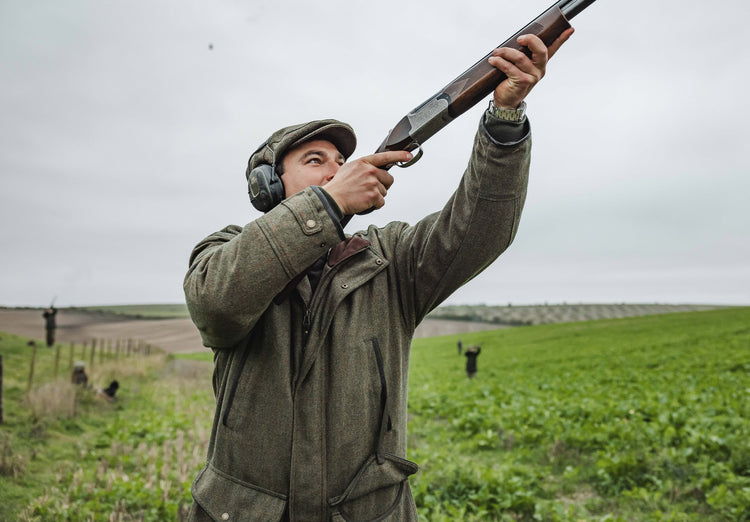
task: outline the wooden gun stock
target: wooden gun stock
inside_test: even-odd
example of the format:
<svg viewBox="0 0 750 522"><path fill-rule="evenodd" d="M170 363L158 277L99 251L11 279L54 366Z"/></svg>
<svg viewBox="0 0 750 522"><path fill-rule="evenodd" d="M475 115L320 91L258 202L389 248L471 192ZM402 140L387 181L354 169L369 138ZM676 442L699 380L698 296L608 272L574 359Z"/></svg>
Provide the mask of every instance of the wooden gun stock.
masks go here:
<svg viewBox="0 0 750 522"><path fill-rule="evenodd" d="M475 105L493 91L507 76L488 63L490 52L436 94L428 99L402 118L390 132L376 152L399 150L412 151L420 147L423 143L453 120ZM526 34L535 34L549 47L570 25L568 21L596 0L560 0L498 47L514 48L530 54L528 49L518 44L517 37Z"/></svg>

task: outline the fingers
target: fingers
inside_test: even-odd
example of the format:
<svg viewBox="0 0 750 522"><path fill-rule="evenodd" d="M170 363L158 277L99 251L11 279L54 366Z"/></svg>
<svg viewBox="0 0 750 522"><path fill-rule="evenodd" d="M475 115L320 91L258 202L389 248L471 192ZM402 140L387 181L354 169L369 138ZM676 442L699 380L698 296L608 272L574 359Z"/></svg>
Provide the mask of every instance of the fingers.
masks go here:
<svg viewBox="0 0 750 522"><path fill-rule="evenodd" d="M385 205L385 198L390 187L394 181L393 176L386 170L379 167L411 159L411 153L404 151L388 151L370 155L345 163L339 170L330 182L325 185L325 189L334 199L344 213L350 215L373 208L379 209Z"/></svg>
<svg viewBox="0 0 750 522"><path fill-rule="evenodd" d="M374 165L368 162L365 158L355 161L354 170L359 174L356 177L356 186L352 187L354 196L351 202L356 208L355 213L373 207L377 209L382 208L385 204L385 198L389 189L395 180L389 172Z"/></svg>
<svg viewBox="0 0 750 522"><path fill-rule="evenodd" d="M528 54L514 48L504 47L495 49L488 61L492 65L504 73L508 77L496 89L494 93L494 100L497 107L514 108L518 106L533 88L546 74L546 66L550 57L567 41L574 32L573 27L564 31L548 48L538 36L531 34L522 35L516 41L528 50Z"/></svg>
<svg viewBox="0 0 750 522"><path fill-rule="evenodd" d="M508 47L502 47L494 50L490 59L490 63L501 69L508 76L517 81L530 81L534 83L542 78L545 74L546 64L548 60L548 52L547 48L541 40L535 35L524 35L518 38L518 43L523 46L527 47L531 54L531 57L520 50ZM527 75L530 78L522 78Z"/></svg>
<svg viewBox="0 0 750 522"><path fill-rule="evenodd" d="M575 29L571 27L563 32L548 48L548 58L551 58L559 49L570 37L574 33Z"/></svg>
<svg viewBox="0 0 750 522"><path fill-rule="evenodd" d="M536 66L542 69L544 69L548 60L548 49L541 39L537 36L532 34L521 35L517 40L519 44L529 49L531 53L531 62Z"/></svg>
<svg viewBox="0 0 750 522"><path fill-rule="evenodd" d="M380 167L393 164L399 162L405 162L411 160L413 156L409 151L386 151L385 152L375 153L371 155L363 157L360 159L376 167Z"/></svg>
<svg viewBox="0 0 750 522"><path fill-rule="evenodd" d="M533 52L531 59L519 50L510 48L498 48L493 51L493 55L488 60L490 64L505 74L507 78L495 89L494 98L496 106L504 108L517 108L523 100L544 75L544 66L546 62L546 47L540 59L538 51L535 59Z"/></svg>

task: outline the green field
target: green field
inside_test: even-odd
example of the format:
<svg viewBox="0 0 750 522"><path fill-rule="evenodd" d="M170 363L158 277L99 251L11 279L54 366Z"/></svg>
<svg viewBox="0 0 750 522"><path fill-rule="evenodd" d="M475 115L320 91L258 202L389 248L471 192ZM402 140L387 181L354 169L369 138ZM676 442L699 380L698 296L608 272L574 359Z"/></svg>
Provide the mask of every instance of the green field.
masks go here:
<svg viewBox="0 0 750 522"><path fill-rule="evenodd" d="M620 521L750 521L750 307L719 310L524 327L461 335L462 344L482 344L477 377L468 380L464 371L465 358L457 354L458 335L414 341L409 394L409 457L422 467L411 483L423 521L481 520ZM78 390L75 413L61 409L50 413L37 406L33 415L24 401L29 349L24 339L0 333L5 370L5 423L0 429L0 520L173 520L189 500L188 485L202 464L212 413L210 370L209 355L172 359L161 355L103 364L94 370L97 384L115 376L124 384L119 401L105 404ZM66 387L52 379L52 350L41 350L37 371L39 385Z"/></svg>
<svg viewBox="0 0 750 522"><path fill-rule="evenodd" d="M410 457L422 464L422 472L414 482L415 495L426 520L456 519L501 520L513 513L531 520L750 520L750 308L529 327L463 335L462 342L482 345L477 378L467 380L454 344L458 336L414 342L410 394Z"/></svg>

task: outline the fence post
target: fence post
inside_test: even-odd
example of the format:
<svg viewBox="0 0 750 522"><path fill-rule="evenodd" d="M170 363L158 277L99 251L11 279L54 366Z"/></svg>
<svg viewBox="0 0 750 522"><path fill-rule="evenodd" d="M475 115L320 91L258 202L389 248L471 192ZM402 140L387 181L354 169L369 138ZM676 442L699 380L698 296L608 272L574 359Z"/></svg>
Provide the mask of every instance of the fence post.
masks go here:
<svg viewBox="0 0 750 522"><path fill-rule="evenodd" d="M54 378L57 378L58 374L59 366L60 351L61 347L59 343L55 343L55 355L54 374Z"/></svg>
<svg viewBox="0 0 750 522"><path fill-rule="evenodd" d="M37 352L36 342L32 342L32 348L33 346L29 375L27 389L28 394L31 390L33 380L35 365L36 352Z"/></svg>
<svg viewBox="0 0 750 522"><path fill-rule="evenodd" d="M69 360L69 366L68 370L71 370L73 366L74 352L74 344L72 341L70 345Z"/></svg>
<svg viewBox="0 0 750 522"><path fill-rule="evenodd" d="M94 365L95 356L96 348L96 344L92 345L90 356L90 368L93 369Z"/></svg>

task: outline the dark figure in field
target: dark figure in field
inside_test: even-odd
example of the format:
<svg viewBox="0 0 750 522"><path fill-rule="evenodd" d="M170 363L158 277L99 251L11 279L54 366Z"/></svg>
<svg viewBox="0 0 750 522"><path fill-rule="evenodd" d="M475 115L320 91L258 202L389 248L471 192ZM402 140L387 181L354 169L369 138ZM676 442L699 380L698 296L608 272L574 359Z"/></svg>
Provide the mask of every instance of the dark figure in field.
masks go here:
<svg viewBox="0 0 750 522"><path fill-rule="evenodd" d="M474 377L477 371L477 358L481 351L481 346L476 347L472 345L467 348L465 355L467 358L466 368L467 376L470 378Z"/></svg>
<svg viewBox="0 0 750 522"><path fill-rule="evenodd" d="M73 371L71 377L71 382L75 385L81 385L84 387L88 384L88 377L85 371L85 365L82 361L77 361L74 365Z"/></svg>
<svg viewBox="0 0 750 522"><path fill-rule="evenodd" d="M463 350L462 341L460 340L459 339L457 345L458 351L458 355L461 355Z"/></svg>
<svg viewBox="0 0 750 522"><path fill-rule="evenodd" d="M58 311L54 307L50 307L44 311L43 316L45 320L46 340L47 346L51 348L54 344L56 323L55 317Z"/></svg>
<svg viewBox="0 0 750 522"><path fill-rule="evenodd" d="M108 397L112 399L114 399L116 393L119 388L119 384L117 380L113 380L107 388L103 390L103 393Z"/></svg>

